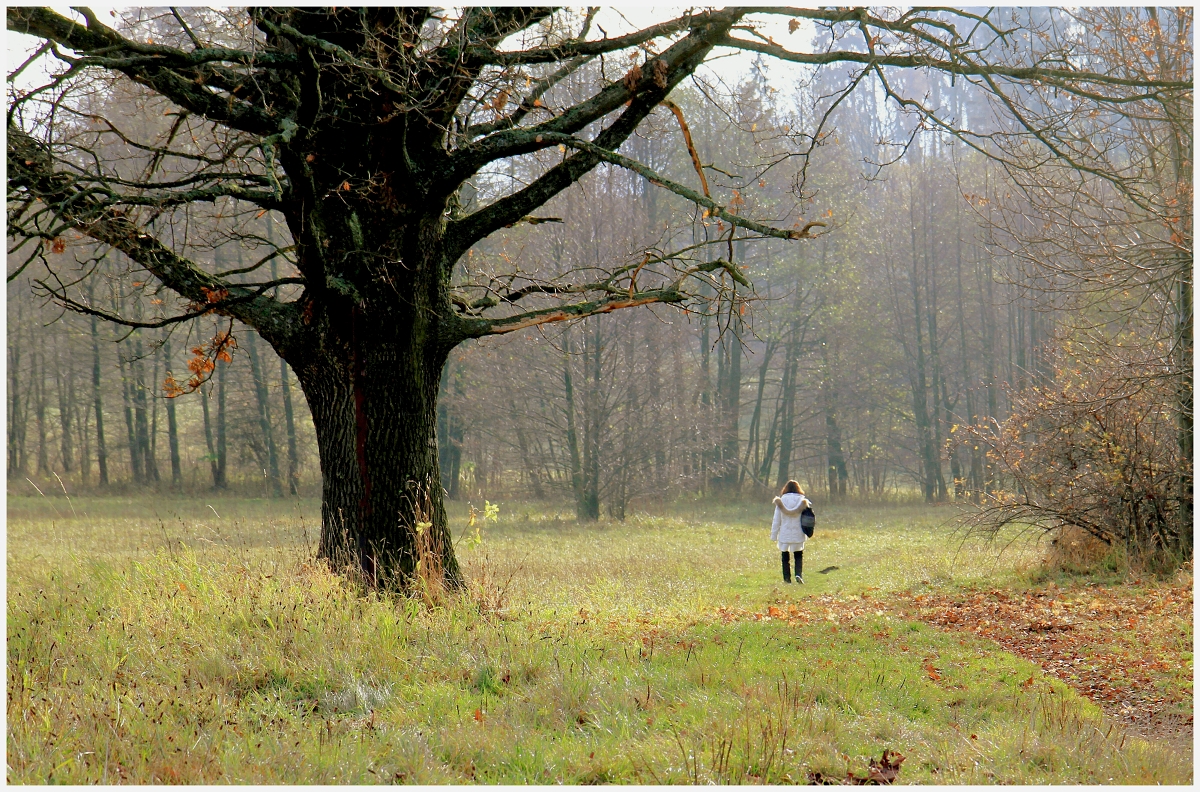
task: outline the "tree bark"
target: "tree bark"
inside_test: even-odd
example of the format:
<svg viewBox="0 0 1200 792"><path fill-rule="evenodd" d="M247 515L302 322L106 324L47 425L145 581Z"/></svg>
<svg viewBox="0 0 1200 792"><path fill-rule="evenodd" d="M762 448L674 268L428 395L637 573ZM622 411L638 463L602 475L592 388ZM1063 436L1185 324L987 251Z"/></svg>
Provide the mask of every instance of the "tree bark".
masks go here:
<svg viewBox="0 0 1200 792"><path fill-rule="evenodd" d="M436 408L439 380L448 352L421 336L420 320L411 315L367 317L357 305L330 322L320 347L288 350L291 364L310 406L320 454L323 490L322 529L319 553L339 569L356 569L370 585L390 587L411 579L419 562L440 565L445 584L456 586L462 582L444 512L436 439ZM418 558L420 542L413 540L419 525L433 543L428 558Z"/></svg>

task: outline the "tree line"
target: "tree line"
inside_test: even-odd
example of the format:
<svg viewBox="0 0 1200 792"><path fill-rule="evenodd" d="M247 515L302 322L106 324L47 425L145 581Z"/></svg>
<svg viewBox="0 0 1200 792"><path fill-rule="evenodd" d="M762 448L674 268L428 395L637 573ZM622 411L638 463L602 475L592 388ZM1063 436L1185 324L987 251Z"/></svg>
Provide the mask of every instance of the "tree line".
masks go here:
<svg viewBox="0 0 1200 792"><path fill-rule="evenodd" d="M1191 9L712 9L610 37L595 9L133 9L109 25L87 9L9 8L8 27L39 42L12 74L8 124L10 329L9 472L56 470L113 451L143 483L206 460L215 486L228 486L231 469L279 495L320 468L323 556L372 582L407 579L418 566L417 534L432 539L446 584L461 585L442 500L496 489L568 494L586 521L673 493L760 494L796 474L824 496L970 501L983 531L1017 521L1048 530L1075 524L1099 537L1189 552L1192 499ZM701 66L727 50L761 56L752 74L732 86ZM48 355L32 322L61 308L78 313ZM122 328L116 349L98 354L93 318ZM310 420L290 400L302 393Z"/></svg>

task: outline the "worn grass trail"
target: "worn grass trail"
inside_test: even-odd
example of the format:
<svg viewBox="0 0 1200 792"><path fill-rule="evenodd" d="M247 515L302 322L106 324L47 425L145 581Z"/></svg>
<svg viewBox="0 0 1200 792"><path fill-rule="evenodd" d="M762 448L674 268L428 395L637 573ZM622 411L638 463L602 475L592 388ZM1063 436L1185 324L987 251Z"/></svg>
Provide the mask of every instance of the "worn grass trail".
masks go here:
<svg viewBox="0 0 1200 792"><path fill-rule="evenodd" d="M463 782L802 782L813 776L861 775L886 748L905 755L900 781L934 783L1191 783L1191 759L1168 743L1132 736L1071 687L986 637L938 626L900 602L979 589L1022 592L1034 585L1038 547L966 545L938 526L950 516L944 509L827 509L805 559L807 586L784 587L777 579L778 555L767 540L767 508L683 506L666 515L585 527L543 505L503 504L500 521L485 527L481 546L462 549L471 592L434 610L403 598L363 596L310 560L317 504L260 501L40 499L8 498L8 781L13 782L250 782L254 783ZM1190 653L1187 676L1163 674L1173 702L1190 710ZM456 533L466 527L462 512L452 515Z"/></svg>

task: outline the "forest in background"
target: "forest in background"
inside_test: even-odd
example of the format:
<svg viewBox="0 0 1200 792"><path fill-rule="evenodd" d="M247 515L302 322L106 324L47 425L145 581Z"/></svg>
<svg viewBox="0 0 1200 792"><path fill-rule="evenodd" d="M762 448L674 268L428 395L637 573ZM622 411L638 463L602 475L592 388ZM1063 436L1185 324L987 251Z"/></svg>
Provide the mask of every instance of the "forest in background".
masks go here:
<svg viewBox="0 0 1200 792"><path fill-rule="evenodd" d="M795 477L817 498L1004 504L1006 516L1078 525L1103 538L1124 537L1113 521L1156 533L1152 543L1179 541L1180 470L1189 467L1191 443L1191 106L1173 106L1167 124L1131 116L1103 131L1105 153L1118 152L1123 182L1015 144L1001 162L891 106L879 87L841 93L836 68L775 86L761 63L738 85L702 77L674 94L713 192L726 206L756 217L784 216L794 204L825 226L814 241L726 241L728 225L629 171L603 164L531 219L478 243L465 259L499 289L531 277L554 278L646 264L652 251L688 243L737 263L750 283L701 313L658 305L471 342L453 352L443 372L437 429L444 486L451 499L567 498L580 519L624 518L629 510L685 494L760 498ZM175 487L274 496L319 492L319 467L311 418L288 366L249 329L226 318L131 331L64 310L48 298L46 271L10 253L8 299L8 476L11 488L108 488ZM272 212L240 213L235 232L218 235L200 219L185 231L193 239L212 238L211 264L232 276L268 261L272 279L290 273L283 223ZM162 300L117 252L55 239L48 257L99 257L87 298L135 318ZM676 118L663 107L621 149L658 172L686 183L696 175ZM948 74L911 72L892 80L982 134L999 123L987 101ZM1104 40L1132 73L1175 68L1190 77L1191 46L1170 55L1137 42L1149 18L1094 11L1090 20L1109 27ZM515 158L473 180L465 205L509 192L539 173L540 160ZM581 69L556 90L584 95L612 77L601 64ZM137 97L95 94L93 113L137 115ZM1191 12L1179 9L1176 36L1167 46L1187 45ZM1031 510L1029 501L1049 491L1064 501L1051 512ZM1138 200L1153 192L1168 204Z"/></svg>

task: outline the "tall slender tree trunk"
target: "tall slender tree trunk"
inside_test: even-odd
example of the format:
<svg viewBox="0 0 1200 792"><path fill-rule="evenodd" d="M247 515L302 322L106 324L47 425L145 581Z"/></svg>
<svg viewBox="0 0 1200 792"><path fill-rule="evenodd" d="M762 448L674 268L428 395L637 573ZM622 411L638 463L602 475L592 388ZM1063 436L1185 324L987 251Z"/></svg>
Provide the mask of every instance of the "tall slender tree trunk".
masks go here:
<svg viewBox="0 0 1200 792"><path fill-rule="evenodd" d="M930 430L934 451L934 480L936 488L936 501L945 502L948 496L947 487L941 466L943 444L942 429L944 424L942 416L943 399L939 397L944 395L944 376L941 365L940 340L937 321L938 317L938 255L932 234L934 201L932 192L926 183L926 216L924 224L925 243L925 273L926 317L928 332L929 359L932 382L932 411L930 417ZM928 168L925 168L925 182L928 178Z"/></svg>
<svg viewBox="0 0 1200 792"><path fill-rule="evenodd" d="M572 489L575 499L577 519L584 520L584 485L582 460L576 425L576 413L575 396L571 368L571 343L570 328L563 334L563 367L566 427Z"/></svg>
<svg viewBox="0 0 1200 792"><path fill-rule="evenodd" d="M56 392L59 410L60 436L60 455L64 475L70 473L74 466L73 432L71 423L74 398L74 374L69 365L64 368L62 361L61 344L55 346L55 364L54 369Z"/></svg>
<svg viewBox="0 0 1200 792"><path fill-rule="evenodd" d="M923 488L926 502L934 502L937 496L937 478L941 474L937 450L933 436L927 401L928 387L926 377L925 351L921 325L924 318L920 296L921 283L916 235L917 224L916 205L916 195L910 178L909 187L910 215L911 257L912 265L911 278L916 356L915 367L911 380L914 420L921 452Z"/></svg>
<svg viewBox="0 0 1200 792"><path fill-rule="evenodd" d="M172 486L179 487L182 483L182 470L179 443L175 398L169 395L165 398L165 408L168 426L168 439L172 474L171 478ZM165 335L160 350L165 362L164 366L165 378L173 376L171 348L169 335Z"/></svg>
<svg viewBox="0 0 1200 792"><path fill-rule="evenodd" d="M214 386L209 385L207 392L203 389L198 390L202 407L206 446L208 453L207 457L210 463L211 475L214 489L220 488L221 483L217 460L216 448L214 438L213 423L210 417L209 403Z"/></svg>
<svg viewBox="0 0 1200 792"><path fill-rule="evenodd" d="M721 439L718 449L715 481L719 489L729 492L736 490L738 479L740 398L741 394L741 367L743 355L739 322L734 318L721 339L721 355L723 382L719 382L720 406L719 422Z"/></svg>
<svg viewBox="0 0 1200 792"><path fill-rule="evenodd" d="M823 377L822 386L823 410L825 414L826 433L827 483L831 500L838 501L844 500L847 493L848 475L846 463L842 447L840 428L838 424L837 387L834 373L836 366L836 358L832 356L829 347L831 341L827 341L821 344Z"/></svg>
<svg viewBox="0 0 1200 792"><path fill-rule="evenodd" d="M986 266L981 294L986 287L986 297L983 302L984 359L987 384L987 403L988 417L993 426L999 419L999 405L997 375L995 355L995 317L993 305L994 283L991 253L985 254ZM997 487L996 463L989 457L985 463L985 493L991 495Z"/></svg>
<svg viewBox="0 0 1200 792"><path fill-rule="evenodd" d="M593 322L591 328L584 330L584 342L583 359L588 386L584 402L585 407L583 449L583 487L580 520L597 521L600 515L600 447L602 420L601 394L603 341L599 327Z"/></svg>
<svg viewBox="0 0 1200 792"><path fill-rule="evenodd" d="M8 395L9 401L8 424L8 479L24 477L26 473L26 463L23 446L26 429L26 408L21 399L20 376L21 348L21 326L23 318L18 303L18 312L13 332L8 339Z"/></svg>
<svg viewBox="0 0 1200 792"><path fill-rule="evenodd" d="M290 383L291 375L290 369L286 361L280 358L280 372L281 392L285 421L288 466L287 471L288 491L290 495L298 495L299 485L299 462L298 445Z"/></svg>
<svg viewBox="0 0 1200 792"><path fill-rule="evenodd" d="M965 301L962 274L963 262L961 229L956 221L956 227L960 230L956 235L956 274L961 370L964 393L967 423L971 426L977 425L978 421L971 378L967 340L965 326ZM980 493L982 489L982 457L978 441L972 438L968 443L970 447L970 467L965 488L974 504L980 504ZM958 211L956 207L956 220L958 219Z"/></svg>
<svg viewBox="0 0 1200 792"><path fill-rule="evenodd" d="M81 485L86 488L90 485L91 471L90 416L90 402L73 399L70 408L73 414L73 423L76 428L79 452L79 464Z"/></svg>
<svg viewBox="0 0 1200 792"><path fill-rule="evenodd" d="M767 375L771 361L778 346L778 339L771 339L766 343L763 353L763 358L758 370L755 402L748 433L748 442L742 466L742 471L758 471L761 462L760 449L762 409L763 405ZM738 477L740 486L742 478Z"/></svg>
<svg viewBox="0 0 1200 792"><path fill-rule="evenodd" d="M456 500L460 497L460 475L464 436L464 429L461 418L452 405L463 395L461 379L462 371L460 362L456 358L448 361L442 370L441 396L438 401L438 436L439 466L443 483L449 499Z"/></svg>
<svg viewBox="0 0 1200 792"><path fill-rule="evenodd" d="M130 364L133 374L131 386L134 408L134 421L136 450L141 460L146 481L159 481L156 461L151 446L151 435L148 398L148 389L144 372L144 351L140 331L135 331L134 348L134 358Z"/></svg>
<svg viewBox="0 0 1200 792"><path fill-rule="evenodd" d="M274 434L270 418L269 396L265 378L257 348L257 334L251 330L247 335L246 346L255 388L256 401L260 428L266 448L267 460L267 475L273 497L282 497L283 493Z"/></svg>
<svg viewBox="0 0 1200 792"><path fill-rule="evenodd" d="M799 361L799 332L793 319L786 348L785 370L781 396L778 452L779 456L776 480L776 487L781 488L789 480L795 424L794 413L796 378Z"/></svg>
<svg viewBox="0 0 1200 792"><path fill-rule="evenodd" d="M134 423L132 388L130 380L129 368L119 343L117 355L122 385L123 407L130 458L131 475L134 483L139 484L144 481L143 468L143 458L140 449Z"/></svg>
<svg viewBox="0 0 1200 792"><path fill-rule="evenodd" d="M93 408L95 416L97 454L99 485L106 488L109 483L107 449L104 431L103 399L102 392L102 370L99 341L98 319L94 314L91 318ZM92 301L94 297L92 288L93 280L89 279L88 300Z"/></svg>
<svg viewBox="0 0 1200 792"><path fill-rule="evenodd" d="M216 473L214 485L215 489L227 489L227 453L226 430L226 378L228 364L218 359L215 363L215 373L217 381L217 413L215 423L215 443Z"/></svg>
<svg viewBox="0 0 1200 792"><path fill-rule="evenodd" d="M34 408L38 436L37 475L50 475L46 418L45 356L43 352L35 352L31 359L37 365L31 368L31 378L33 390L35 395Z"/></svg>
<svg viewBox="0 0 1200 792"><path fill-rule="evenodd" d="M289 495L297 496L299 487L299 464L298 447L291 393L290 370L286 360L280 355L280 372L281 394L284 414L288 458L287 478ZM271 246L275 247L275 220L268 212L265 220L267 241ZM278 279L278 257L271 258L270 269L272 282ZM278 299L278 287L274 294Z"/></svg>

